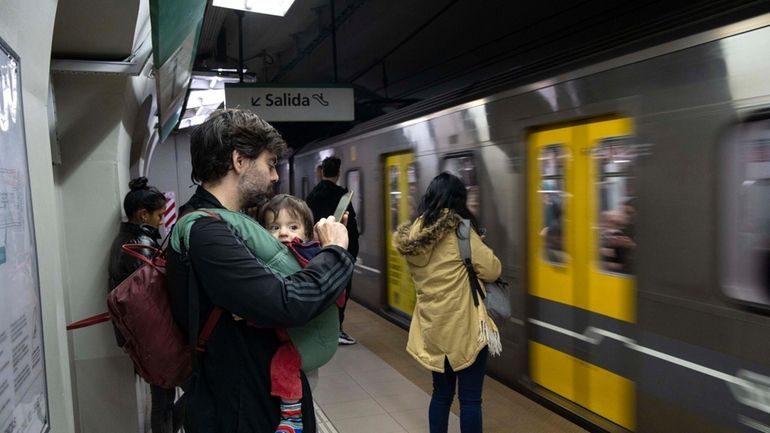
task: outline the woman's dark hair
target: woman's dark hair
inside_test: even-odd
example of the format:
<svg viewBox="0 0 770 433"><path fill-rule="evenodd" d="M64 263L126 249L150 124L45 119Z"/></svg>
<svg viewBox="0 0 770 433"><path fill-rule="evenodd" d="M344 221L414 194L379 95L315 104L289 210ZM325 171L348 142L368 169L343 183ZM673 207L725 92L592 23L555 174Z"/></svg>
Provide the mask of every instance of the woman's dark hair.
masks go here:
<svg viewBox="0 0 770 433"><path fill-rule="evenodd" d="M194 129L190 136L192 170L191 177L194 182L211 182L223 178L232 167L232 152L236 150L247 158L256 159L265 149L272 152L280 158L287 148L286 143L275 128L255 114L250 112L236 109L217 110L210 116L208 120Z"/></svg>
<svg viewBox="0 0 770 433"><path fill-rule="evenodd" d="M438 219L441 214L443 209L449 209L455 212L462 218L469 219L473 228L478 231L478 223L475 217L470 211L467 206L467 189L460 178L449 173L443 172L434 178L429 185L424 195L418 208L418 213L423 219L423 226L428 226L434 223Z"/></svg>
<svg viewBox="0 0 770 433"><path fill-rule="evenodd" d="M267 203L262 206L259 212L257 220L261 225L266 226L267 212L273 213L273 219L277 218L280 211L285 210L295 217L301 220L305 230L305 241L309 241L313 236L314 221L312 212L306 202L296 197L286 194L279 194L270 199Z"/></svg>
<svg viewBox="0 0 770 433"><path fill-rule="evenodd" d="M130 192L125 197L123 203L123 207L127 217L131 219L137 211L144 209L149 212L153 212L164 207L166 203L166 197L156 187L148 185L148 179L145 177L138 177L129 182Z"/></svg>

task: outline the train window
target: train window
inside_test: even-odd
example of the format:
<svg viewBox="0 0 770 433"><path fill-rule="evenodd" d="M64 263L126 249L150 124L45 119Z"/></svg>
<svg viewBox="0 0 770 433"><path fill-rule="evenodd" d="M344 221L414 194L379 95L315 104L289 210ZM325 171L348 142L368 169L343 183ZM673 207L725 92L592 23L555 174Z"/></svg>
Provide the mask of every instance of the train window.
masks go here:
<svg viewBox="0 0 770 433"><path fill-rule="evenodd" d="M600 269L607 272L625 274L633 274L633 259L636 246L634 232L635 217L637 212L635 199L633 170L635 161L634 150L628 137L604 139L594 150L593 155L596 162L597 176L598 215L596 220L599 225L596 230L598 246L598 260Z"/></svg>
<svg viewBox="0 0 770 433"><path fill-rule="evenodd" d="M543 243L544 259L552 263L563 264L567 262L568 256L564 248L563 232L564 222L563 202L564 194L564 180L565 160L568 155L563 145L551 145L543 148L539 157L540 165L541 183L539 191L543 208L543 229L539 232Z"/></svg>
<svg viewBox="0 0 770 433"><path fill-rule="evenodd" d="M306 199L309 192L309 179L307 176L303 176L301 182L301 188L302 200Z"/></svg>
<svg viewBox="0 0 770 433"><path fill-rule="evenodd" d="M467 205L470 211L478 218L480 217L480 192L478 183L474 158L471 154L463 154L444 158L442 171L446 171L459 177L465 185L467 190Z"/></svg>
<svg viewBox="0 0 770 433"><path fill-rule="evenodd" d="M409 210L408 211L410 221L414 221L417 216L418 201L419 199L417 188L417 167L415 162L410 162L407 167L408 194L409 192L408 201Z"/></svg>
<svg viewBox="0 0 770 433"><path fill-rule="evenodd" d="M390 167L389 178L389 185L391 220L391 230L394 231L397 229L399 222L399 206L401 194L399 186L399 177L400 173L398 165L393 165Z"/></svg>
<svg viewBox="0 0 770 433"><path fill-rule="evenodd" d="M770 119L764 119L739 125L734 136L736 141L725 146L725 154L720 158L723 196L720 206L722 215L722 244L720 249L723 268L722 277L723 291L730 297L755 304L770 305Z"/></svg>
<svg viewBox="0 0 770 433"><path fill-rule="evenodd" d="M363 185L361 181L361 173L360 169L351 169L346 172L346 188L351 191L354 191L353 197L351 203L355 212L359 230L359 234L363 234L363 206L362 208L363 200Z"/></svg>

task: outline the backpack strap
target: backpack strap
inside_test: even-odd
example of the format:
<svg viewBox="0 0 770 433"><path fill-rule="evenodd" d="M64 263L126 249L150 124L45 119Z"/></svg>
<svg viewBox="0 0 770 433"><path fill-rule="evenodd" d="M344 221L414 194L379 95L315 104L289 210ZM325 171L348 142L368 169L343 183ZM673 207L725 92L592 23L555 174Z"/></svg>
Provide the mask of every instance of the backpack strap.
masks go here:
<svg viewBox="0 0 770 433"><path fill-rule="evenodd" d="M158 257L162 257L165 250L142 244L123 244L121 248L123 252L152 267L159 269L154 260ZM148 249L152 254L149 258L141 252Z"/></svg>
<svg viewBox="0 0 770 433"><path fill-rule="evenodd" d="M205 352L208 339L213 331L217 323L223 312L222 308L218 306L214 306L204 326L199 335L196 346L196 351L201 353Z"/></svg>
<svg viewBox="0 0 770 433"><path fill-rule="evenodd" d="M459 248L461 257L463 261L470 261L471 257L470 240L470 219L462 219L460 223L457 228L457 232Z"/></svg>
<svg viewBox="0 0 770 433"><path fill-rule="evenodd" d="M480 284L471 259L470 234L471 227L469 219L462 219L456 230L458 240L458 244L462 261L469 277L470 287L474 302L474 306L478 307L479 303L479 295L483 301L485 295Z"/></svg>
<svg viewBox="0 0 770 433"><path fill-rule="evenodd" d="M170 237L168 235L159 248L143 244L123 244L121 248L123 252L139 260L146 265L154 268L160 270L156 260L164 257L167 242ZM69 331L84 328L112 320L109 311L92 316L88 317L66 325L66 330ZM152 252L150 259L142 253L147 250Z"/></svg>
<svg viewBox="0 0 770 433"><path fill-rule="evenodd" d="M110 320L109 312L104 312L72 323L67 325L66 326L66 330L73 330L82 328L105 322Z"/></svg>
<svg viewBox="0 0 770 433"><path fill-rule="evenodd" d="M187 257L189 265L188 294L188 341L191 348L194 348L193 359L193 372L197 371L199 363L197 353L201 353L205 352L207 342L223 312L222 308L215 305L209 315L200 333L198 332L199 326L200 302L196 275L191 260ZM210 217L219 220L223 220L218 214L204 209L195 211L205 213Z"/></svg>

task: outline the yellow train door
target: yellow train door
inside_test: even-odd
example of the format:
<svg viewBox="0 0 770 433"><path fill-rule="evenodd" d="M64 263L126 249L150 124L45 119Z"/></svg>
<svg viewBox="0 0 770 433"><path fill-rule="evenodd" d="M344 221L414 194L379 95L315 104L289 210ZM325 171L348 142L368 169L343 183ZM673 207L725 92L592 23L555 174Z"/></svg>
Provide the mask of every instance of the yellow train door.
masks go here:
<svg viewBox="0 0 770 433"><path fill-rule="evenodd" d="M535 305L529 319L532 330L529 345L531 377L535 383L629 430L635 427L635 391L633 382L622 368L600 367L600 359L623 359L623 345L597 335L595 323L610 323L617 329L635 322L635 281L632 274L633 232L632 210L633 200L633 178L629 170L632 160L627 139L632 133L632 122L626 117L544 129L529 135L529 175L529 291Z"/></svg>
<svg viewBox="0 0 770 433"><path fill-rule="evenodd" d="M387 282L388 306L393 309L408 316L412 315L416 300L415 289L404 258L392 247L392 234L399 225L413 219L416 211L416 177L413 152L391 155L385 158L384 170L385 200L384 206L385 214L386 251L387 263Z"/></svg>

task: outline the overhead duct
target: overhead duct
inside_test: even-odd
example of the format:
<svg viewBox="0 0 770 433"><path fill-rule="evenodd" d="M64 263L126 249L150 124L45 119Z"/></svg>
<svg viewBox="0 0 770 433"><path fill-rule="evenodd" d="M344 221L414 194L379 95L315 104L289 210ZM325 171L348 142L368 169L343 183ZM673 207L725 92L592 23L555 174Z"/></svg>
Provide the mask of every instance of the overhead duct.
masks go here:
<svg viewBox="0 0 770 433"><path fill-rule="evenodd" d="M51 72L55 74L67 73L82 74L103 74L112 75L135 76L140 75L147 64L153 51L151 45L147 39L139 48L136 53L123 61L85 60L59 59L52 59L51 64Z"/></svg>

